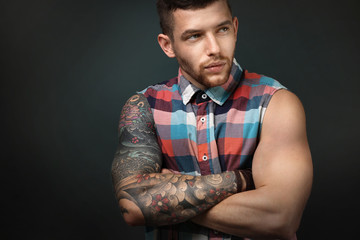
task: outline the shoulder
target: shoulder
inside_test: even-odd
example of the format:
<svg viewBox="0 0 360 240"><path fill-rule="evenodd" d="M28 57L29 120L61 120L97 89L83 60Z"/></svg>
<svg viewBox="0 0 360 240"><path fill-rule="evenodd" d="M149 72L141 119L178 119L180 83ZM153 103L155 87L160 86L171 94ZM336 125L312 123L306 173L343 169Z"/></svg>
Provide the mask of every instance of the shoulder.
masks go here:
<svg viewBox="0 0 360 240"><path fill-rule="evenodd" d="M152 113L150 107L150 106L146 98L143 94L139 93L137 93L130 97L124 105L121 114L119 124L119 130L123 127L131 127L137 124L151 122L153 121Z"/></svg>
<svg viewBox="0 0 360 240"><path fill-rule="evenodd" d="M152 85L151 85L144 89L138 92L139 93L144 94L146 97L153 94L157 92L166 91L173 91L173 89L177 89L178 85L178 82L177 77L174 77L174 78Z"/></svg>
<svg viewBox="0 0 360 240"><path fill-rule="evenodd" d="M299 137L300 134L304 138L306 134L306 121L305 112L302 104L299 98L293 93L287 90L280 90L273 95L269 104L263 121L263 125L262 135L264 135L263 133L269 133L269 136L286 136Z"/></svg>
<svg viewBox="0 0 360 240"><path fill-rule="evenodd" d="M276 90L282 89L286 89L286 87L279 82L279 81L275 79L261 74L250 72L246 70L244 72L243 80L243 84L246 85L256 88L267 89L268 91L273 90L272 94L276 92Z"/></svg>
<svg viewBox="0 0 360 240"><path fill-rule="evenodd" d="M149 105L152 109L157 108L155 107L160 105L157 103L169 102L173 99L179 99L180 94L179 92L178 77L171 79L158 84L152 85L137 93L142 94L143 94L145 98L146 98Z"/></svg>
<svg viewBox="0 0 360 240"><path fill-rule="evenodd" d="M126 102L124 106L124 110L125 108L138 109L144 109L148 108L149 105L145 96L141 93L137 93L133 95L132 95Z"/></svg>
<svg viewBox="0 0 360 240"><path fill-rule="evenodd" d="M272 99L269 104L268 110L275 113L287 113L287 115L292 114L294 114L298 112L300 113L304 113L303 105L302 104L300 99L292 92L286 89L285 89L278 91L273 95Z"/></svg>
<svg viewBox="0 0 360 240"><path fill-rule="evenodd" d="M240 83L234 94L234 99L241 98L239 97L244 97L250 100L251 106L256 107L262 107L261 117L261 121L268 105L274 94L279 90L284 89L288 89L278 81L273 78L263 75L249 72L245 69Z"/></svg>

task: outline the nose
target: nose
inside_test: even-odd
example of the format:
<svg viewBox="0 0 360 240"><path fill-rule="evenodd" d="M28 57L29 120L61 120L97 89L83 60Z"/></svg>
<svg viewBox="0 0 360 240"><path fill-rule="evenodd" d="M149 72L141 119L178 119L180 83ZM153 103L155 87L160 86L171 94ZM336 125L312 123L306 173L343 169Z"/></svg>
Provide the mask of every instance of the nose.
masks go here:
<svg viewBox="0 0 360 240"><path fill-rule="evenodd" d="M220 47L218 41L218 39L213 35L209 35L207 36L206 47L206 53L208 56L212 56L217 55L220 53Z"/></svg>

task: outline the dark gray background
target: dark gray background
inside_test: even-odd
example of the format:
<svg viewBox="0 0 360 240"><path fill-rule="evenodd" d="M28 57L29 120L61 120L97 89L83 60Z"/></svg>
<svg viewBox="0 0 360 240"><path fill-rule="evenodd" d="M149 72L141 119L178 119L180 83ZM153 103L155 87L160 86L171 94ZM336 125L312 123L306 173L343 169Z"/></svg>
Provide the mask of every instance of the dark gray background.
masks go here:
<svg viewBox="0 0 360 240"><path fill-rule="evenodd" d="M117 141L117 124L122 105L136 90L140 90L151 84L166 80L178 74L176 60L170 60L164 55L155 40L159 30L154 1L107 1L13 0L0 2L1 52L1 179L2 218L6 220L1 235L7 239L127 239L143 239L142 227L128 228L121 218L112 189L110 168ZM240 26L236 56L239 63L246 69L276 78L301 98L307 112L308 134L314 161L314 185L298 234L298 239L346 239L358 232L359 200L359 139L359 41L360 5L358 0L327 1L323 0L256 0L232 1L234 15L239 17Z"/></svg>

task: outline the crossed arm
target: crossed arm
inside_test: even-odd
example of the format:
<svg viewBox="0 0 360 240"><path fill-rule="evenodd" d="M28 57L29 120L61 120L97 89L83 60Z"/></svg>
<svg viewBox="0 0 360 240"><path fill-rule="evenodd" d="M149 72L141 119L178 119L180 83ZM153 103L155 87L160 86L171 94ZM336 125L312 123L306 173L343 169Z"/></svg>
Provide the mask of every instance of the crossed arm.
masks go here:
<svg viewBox="0 0 360 240"><path fill-rule="evenodd" d="M166 173L160 173L162 163L161 152L157 144L151 115L146 100L142 95L136 95L128 101L123 110L120 122L120 143L113 162L112 171L116 194L126 222L131 225L166 225L183 221L190 220L198 224L233 235L255 238L279 239L289 239L293 237L299 225L304 207L310 194L312 182L312 162L306 134L305 116L301 103L295 95L285 90L280 90L273 96L266 113L262 127L261 138L253 159L252 173L256 189L252 191L246 191L246 185L251 186L244 179L245 172L227 172L220 174L199 177Z"/></svg>
<svg viewBox="0 0 360 240"><path fill-rule="evenodd" d="M131 225L152 225L156 226L167 225L186 221L206 211L228 197L239 192L252 188L253 184L250 170L243 170L227 172L205 176L195 176L172 173L160 173L162 164L162 155L157 142L151 110L145 97L140 94L130 98L123 108L119 125L119 146L116 152L112 167L113 181L117 198L125 221Z"/></svg>

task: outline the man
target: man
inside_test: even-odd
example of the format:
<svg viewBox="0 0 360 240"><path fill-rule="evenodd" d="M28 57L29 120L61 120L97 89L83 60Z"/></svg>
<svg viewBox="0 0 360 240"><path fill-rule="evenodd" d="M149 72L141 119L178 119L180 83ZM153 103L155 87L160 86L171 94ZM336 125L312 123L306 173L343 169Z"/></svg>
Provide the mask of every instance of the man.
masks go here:
<svg viewBox="0 0 360 240"><path fill-rule="evenodd" d="M234 58L238 27L238 19L232 16L230 6L226 0L183 1L179 0L158 0L157 5L163 33L158 35L158 41L165 54L171 58L176 58L179 64L179 72L176 78L151 86L130 98L123 108L119 125L119 144L112 167L113 179L117 198L125 221L130 225L146 225L146 239L238 239L247 238L294 239L312 184L312 163L306 135L305 114L298 98L273 79L242 70Z"/></svg>

